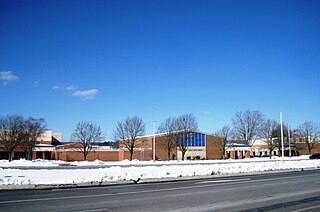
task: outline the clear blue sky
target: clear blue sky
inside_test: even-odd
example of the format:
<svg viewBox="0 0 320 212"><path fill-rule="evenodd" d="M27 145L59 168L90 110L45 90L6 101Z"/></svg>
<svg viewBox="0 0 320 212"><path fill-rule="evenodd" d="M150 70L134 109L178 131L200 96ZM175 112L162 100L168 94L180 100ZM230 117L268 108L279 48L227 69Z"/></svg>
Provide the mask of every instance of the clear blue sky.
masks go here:
<svg viewBox="0 0 320 212"><path fill-rule="evenodd" d="M109 139L117 121L122 120L128 116L139 115L147 125L147 133L152 133L153 120L160 122L168 117L192 112L198 119L200 130L210 132L230 122L235 112L248 109L261 111L269 118L278 120L279 112L283 112L284 121L294 127L307 120L320 123L320 2L307 0L250 1L180 0L112 1L46 0L32 1L0 0L0 115L19 114L36 118L44 117L50 130L63 133L64 141L68 141L70 135L78 121L91 121L99 124Z"/></svg>

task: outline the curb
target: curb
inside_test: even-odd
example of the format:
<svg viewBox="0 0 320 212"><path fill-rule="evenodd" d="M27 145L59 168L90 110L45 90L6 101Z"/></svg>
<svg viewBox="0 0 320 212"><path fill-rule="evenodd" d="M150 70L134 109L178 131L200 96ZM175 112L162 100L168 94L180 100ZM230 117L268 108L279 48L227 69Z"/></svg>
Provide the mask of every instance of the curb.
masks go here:
<svg viewBox="0 0 320 212"><path fill-rule="evenodd" d="M256 175L268 174L277 173L284 173L301 171L316 170L320 170L318 166L317 168L309 168L291 169L277 170L258 172L251 172L231 174L208 175L196 176L183 176L179 177L157 178L141 179L133 180L121 181L99 182L97 181L81 183L63 184L43 184L21 185L0 185L0 190L26 190L49 189L54 189L75 188L92 187L113 186L118 185L139 184L156 183L167 182L184 181L193 180L210 179L215 178L235 176Z"/></svg>

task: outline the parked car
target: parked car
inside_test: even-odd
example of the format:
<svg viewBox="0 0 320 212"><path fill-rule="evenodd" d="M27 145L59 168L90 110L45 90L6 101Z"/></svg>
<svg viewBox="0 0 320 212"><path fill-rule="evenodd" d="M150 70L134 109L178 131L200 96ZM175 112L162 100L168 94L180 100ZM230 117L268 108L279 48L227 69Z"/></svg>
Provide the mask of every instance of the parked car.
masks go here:
<svg viewBox="0 0 320 212"><path fill-rule="evenodd" d="M308 158L313 159L320 159L320 153L317 153L312 155Z"/></svg>

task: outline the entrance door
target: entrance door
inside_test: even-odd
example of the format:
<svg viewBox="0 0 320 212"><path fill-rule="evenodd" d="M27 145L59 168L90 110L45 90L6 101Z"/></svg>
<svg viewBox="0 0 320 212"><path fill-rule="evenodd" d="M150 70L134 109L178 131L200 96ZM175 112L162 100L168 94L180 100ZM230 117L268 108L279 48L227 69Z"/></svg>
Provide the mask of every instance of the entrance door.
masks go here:
<svg viewBox="0 0 320 212"><path fill-rule="evenodd" d="M43 152L36 152L36 159L43 159Z"/></svg>
<svg viewBox="0 0 320 212"><path fill-rule="evenodd" d="M18 159L26 158L26 156L25 152L14 152L14 160L20 160Z"/></svg>
<svg viewBox="0 0 320 212"><path fill-rule="evenodd" d="M51 152L45 152L45 159L47 160L51 160Z"/></svg>

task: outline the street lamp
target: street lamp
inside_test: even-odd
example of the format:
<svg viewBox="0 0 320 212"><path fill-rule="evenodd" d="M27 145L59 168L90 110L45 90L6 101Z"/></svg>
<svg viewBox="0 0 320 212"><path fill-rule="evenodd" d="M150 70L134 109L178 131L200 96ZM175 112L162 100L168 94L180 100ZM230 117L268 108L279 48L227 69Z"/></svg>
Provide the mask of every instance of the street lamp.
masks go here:
<svg viewBox="0 0 320 212"><path fill-rule="evenodd" d="M153 134L154 132L153 137L153 161L157 160L156 159L156 150L155 152L156 148L155 150L156 146L155 148L156 143L155 145L156 134L155 136L156 132L156 121L154 121L153 124Z"/></svg>
<svg viewBox="0 0 320 212"><path fill-rule="evenodd" d="M291 140L290 136L290 133L289 124L288 127L288 136L289 150L289 157L291 157L291 149L290 138Z"/></svg>
<svg viewBox="0 0 320 212"><path fill-rule="evenodd" d="M282 112L280 112L280 121L281 135L281 139L282 153L282 159L284 162L284 146L283 131L282 116Z"/></svg>

